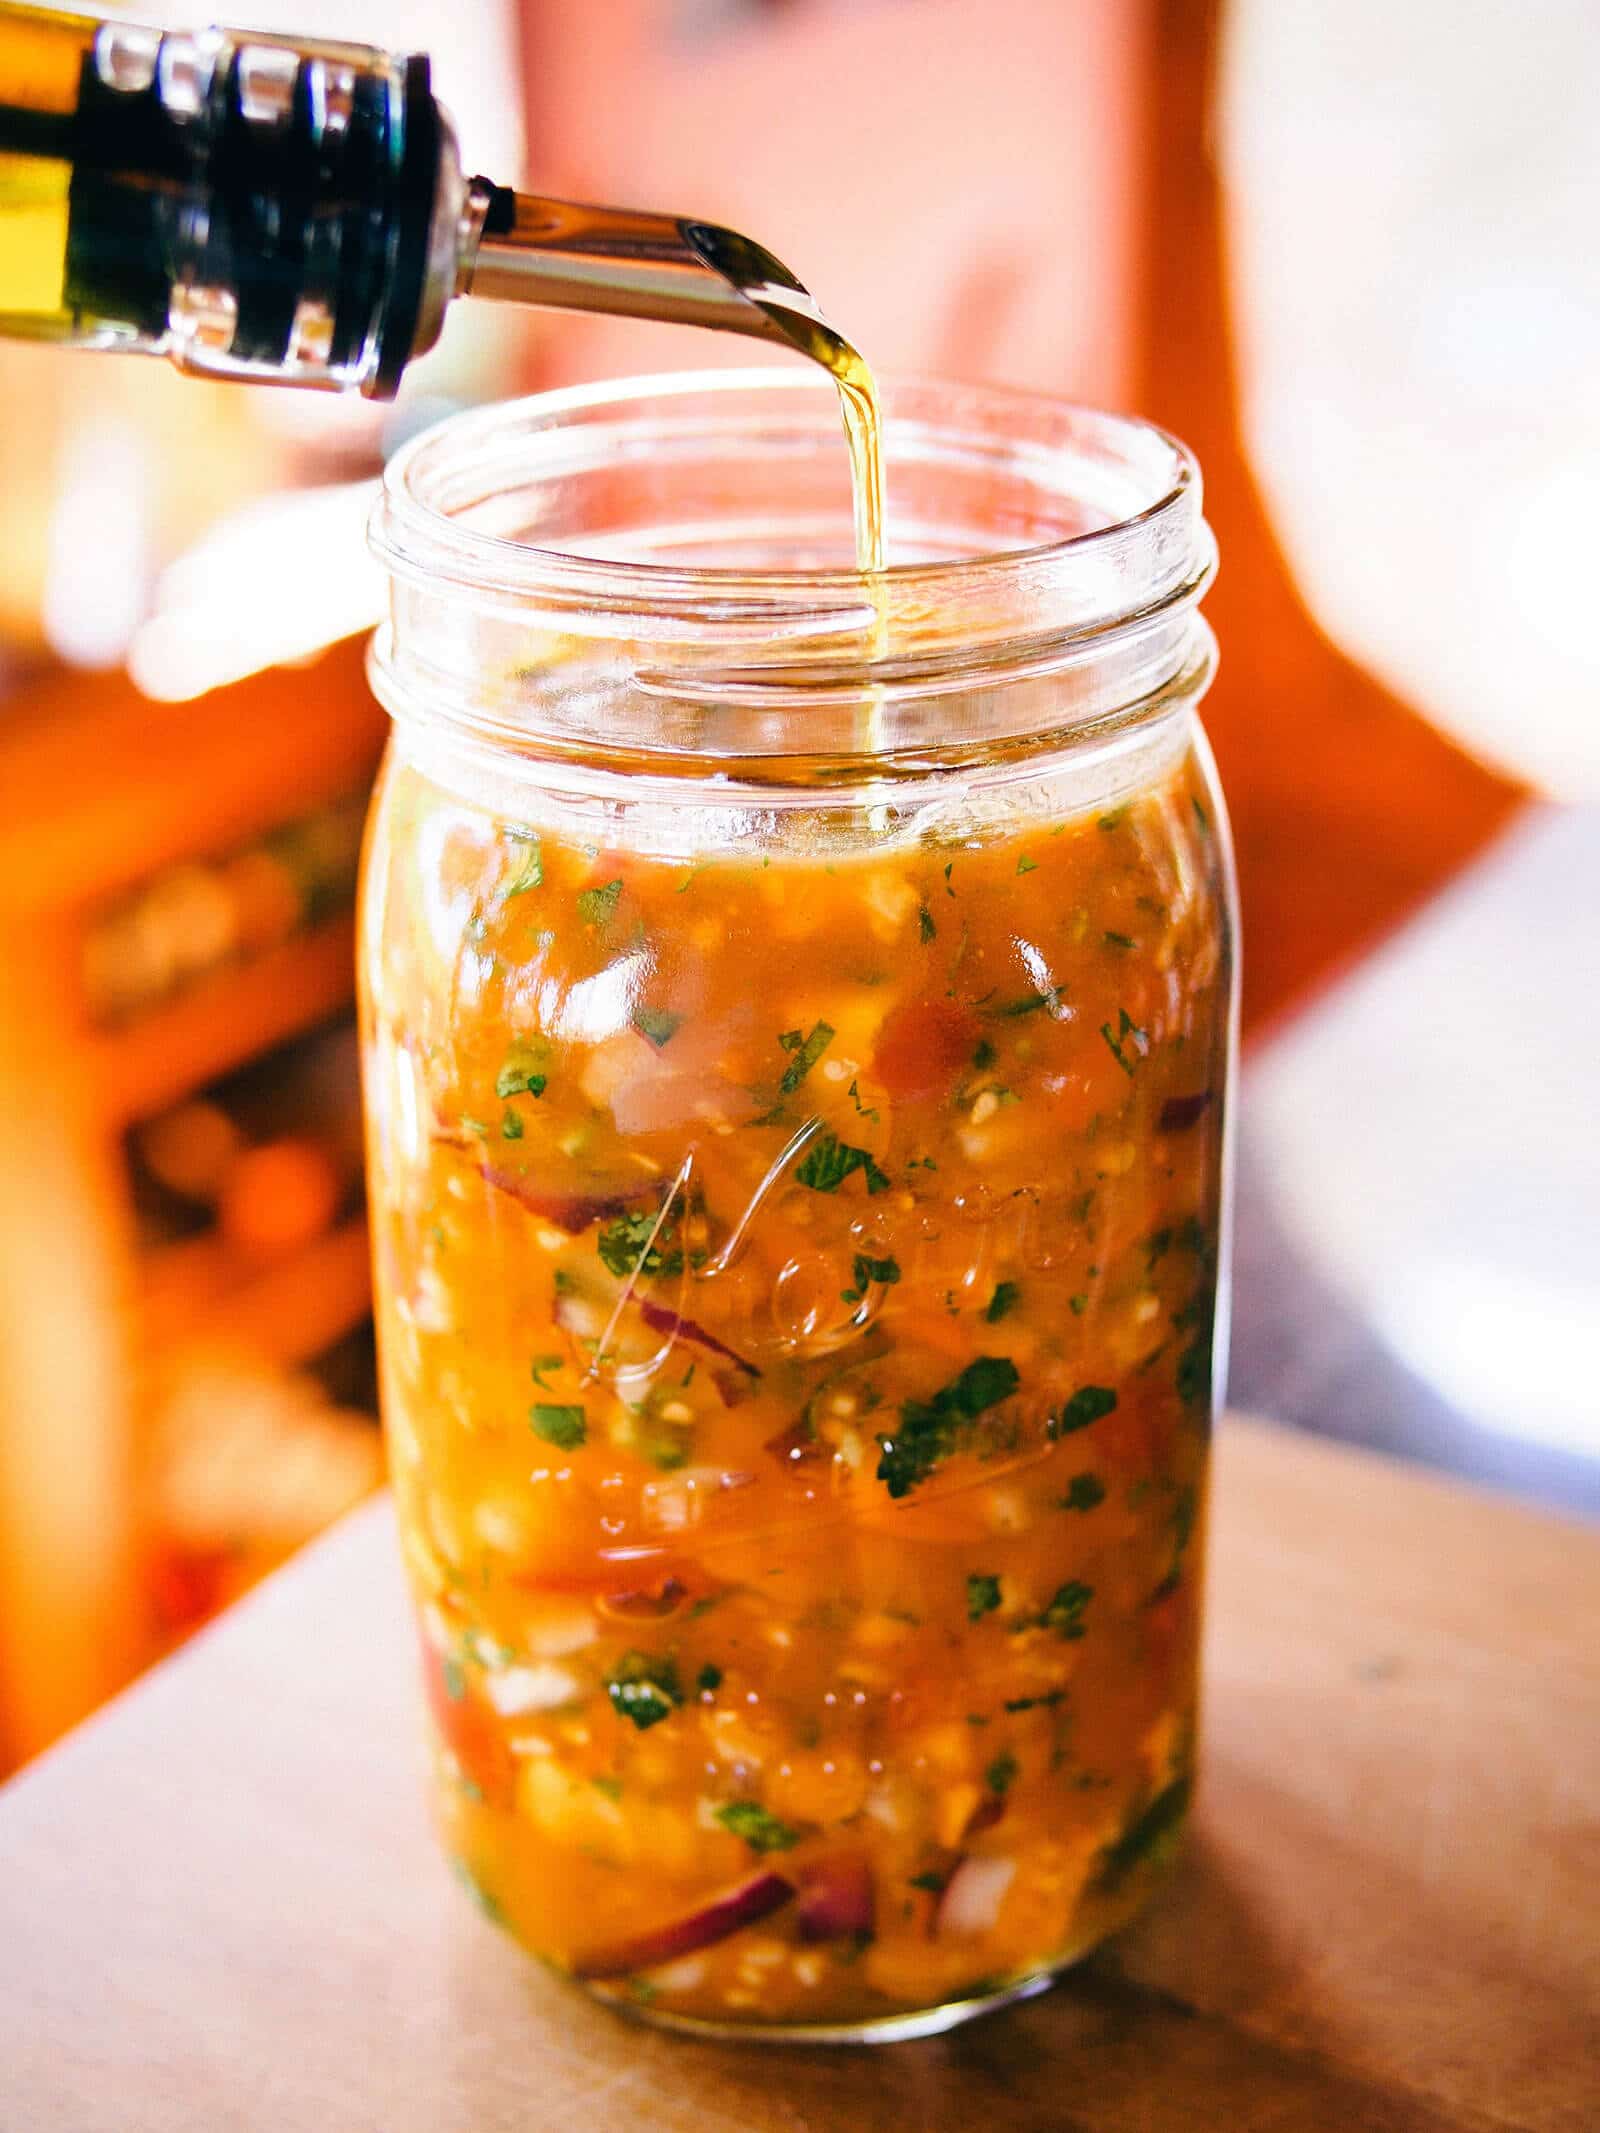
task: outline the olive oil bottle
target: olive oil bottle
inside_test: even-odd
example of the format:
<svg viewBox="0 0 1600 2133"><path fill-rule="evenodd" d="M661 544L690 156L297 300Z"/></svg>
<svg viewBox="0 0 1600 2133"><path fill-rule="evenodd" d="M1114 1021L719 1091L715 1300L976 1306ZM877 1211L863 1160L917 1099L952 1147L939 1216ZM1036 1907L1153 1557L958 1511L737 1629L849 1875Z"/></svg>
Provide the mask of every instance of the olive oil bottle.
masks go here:
<svg viewBox="0 0 1600 2133"><path fill-rule="evenodd" d="M828 368L837 383L851 456L860 567L882 568L882 491L876 397L868 365L775 256L741 234L689 218L543 199L464 174L453 129L432 91L428 60L356 45L225 30L168 31L0 2L0 334L85 348L162 354L193 373L392 396L409 361L436 341L447 305L459 295L678 321L746 334L795 349Z"/></svg>

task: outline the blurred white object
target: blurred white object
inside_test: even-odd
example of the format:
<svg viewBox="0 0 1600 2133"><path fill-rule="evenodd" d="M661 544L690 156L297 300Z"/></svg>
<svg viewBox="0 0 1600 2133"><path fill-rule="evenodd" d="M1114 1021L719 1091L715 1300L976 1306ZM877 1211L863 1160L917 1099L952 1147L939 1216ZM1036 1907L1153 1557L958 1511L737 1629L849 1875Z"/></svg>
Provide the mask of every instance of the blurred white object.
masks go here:
<svg viewBox="0 0 1600 2133"><path fill-rule="evenodd" d="M1595 1131L1600 1062L1595 1003L1600 994L1600 809L1537 812L1423 915L1258 1055L1245 1076L1234 1395L1301 1423L1527 1484L1537 1472L1486 1466L1469 1439L1451 1438L1452 1416L1477 1433L1600 1462L1600 1140ZM1275 1344L1270 1318L1289 1329Z"/></svg>
<svg viewBox="0 0 1600 2133"><path fill-rule="evenodd" d="M156 469L153 440L132 421L113 413L85 418L67 432L57 462L55 495L48 522L41 622L46 641L59 658L71 665L100 670L118 666L146 606L155 564L154 498Z"/></svg>
<svg viewBox="0 0 1600 2133"><path fill-rule="evenodd" d="M159 701L189 698L272 665L310 657L339 638L373 627L383 611L385 587L382 573L367 553L364 524L378 485L362 481L262 498L227 516L161 576L154 613L134 633L127 655L128 674L146 695Z"/></svg>
<svg viewBox="0 0 1600 2133"><path fill-rule="evenodd" d="M1593 595L1600 558L1600 137L1593 110L1600 73L1600 11L1591 0L1531 0L1516 9L1463 10L1446 0L1343 0L1335 7L1234 0L1223 59L1221 137L1248 437L1273 514L1312 609L1342 645L1474 749L1564 796L1600 795L1600 638Z"/></svg>

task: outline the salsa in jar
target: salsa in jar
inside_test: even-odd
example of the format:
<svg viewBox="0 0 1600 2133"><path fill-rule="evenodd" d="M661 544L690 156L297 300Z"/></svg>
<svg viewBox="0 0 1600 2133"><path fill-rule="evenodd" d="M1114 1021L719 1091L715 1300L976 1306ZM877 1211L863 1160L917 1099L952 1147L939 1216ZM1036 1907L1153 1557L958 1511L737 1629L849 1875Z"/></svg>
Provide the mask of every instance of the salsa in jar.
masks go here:
<svg viewBox="0 0 1600 2133"><path fill-rule="evenodd" d="M384 1408L450 1855L479 1905L534 1952L602 1994L683 2024L847 2036L926 2029L1046 1979L1132 1915L1172 1855L1194 1784L1199 1606L1223 1225L1223 1141L1233 1002L1226 836L1184 696L1100 780L1062 782L1053 756L993 793L967 768L956 806L892 806L833 791L791 751L786 810L738 800L747 762L707 810L567 804L561 766L461 764L399 735L377 797L367 863L362 993Z"/></svg>

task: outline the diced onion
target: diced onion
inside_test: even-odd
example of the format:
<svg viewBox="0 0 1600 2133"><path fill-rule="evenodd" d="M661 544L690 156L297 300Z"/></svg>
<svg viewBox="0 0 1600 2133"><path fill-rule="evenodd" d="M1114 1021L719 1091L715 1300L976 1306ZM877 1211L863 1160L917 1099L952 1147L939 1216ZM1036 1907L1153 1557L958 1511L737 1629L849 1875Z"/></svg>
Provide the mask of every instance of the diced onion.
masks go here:
<svg viewBox="0 0 1600 2133"><path fill-rule="evenodd" d="M1016 1872L1016 1860L1007 1858L966 1858L957 1866L942 1894L935 1927L940 1935L980 1935L994 1929L1002 1904Z"/></svg>
<svg viewBox="0 0 1600 2133"><path fill-rule="evenodd" d="M531 1666L514 1666L489 1672L484 1676L484 1691L488 1700L502 1717L514 1717L537 1711L553 1709L575 1700L580 1693L580 1683L565 1669L550 1663L539 1663Z"/></svg>

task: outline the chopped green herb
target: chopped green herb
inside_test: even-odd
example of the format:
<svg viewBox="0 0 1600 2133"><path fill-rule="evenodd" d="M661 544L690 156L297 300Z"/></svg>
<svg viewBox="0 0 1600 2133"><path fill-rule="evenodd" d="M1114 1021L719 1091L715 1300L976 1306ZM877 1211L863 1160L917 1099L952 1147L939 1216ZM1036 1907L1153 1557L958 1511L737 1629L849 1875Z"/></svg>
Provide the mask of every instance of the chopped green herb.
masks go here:
<svg viewBox="0 0 1600 2133"><path fill-rule="evenodd" d="M602 885L579 892L576 901L578 913L584 923L596 927L609 923L613 917L622 892L623 883L619 877Z"/></svg>
<svg viewBox="0 0 1600 2133"><path fill-rule="evenodd" d="M943 871L947 894L954 898L956 893L952 885L953 861L945 864Z"/></svg>
<svg viewBox="0 0 1600 2133"><path fill-rule="evenodd" d="M909 1878L908 1886L935 1894L942 1894L949 1876L940 1870L931 1869L920 1872Z"/></svg>
<svg viewBox="0 0 1600 2133"><path fill-rule="evenodd" d="M834 1028L824 1020L819 1020L802 1040L798 1031L787 1033L778 1040L793 1055L779 1083L780 1095L790 1095L797 1089L820 1059L835 1035Z"/></svg>
<svg viewBox="0 0 1600 2133"><path fill-rule="evenodd" d="M863 1300L868 1286L874 1283L892 1285L901 1280L901 1271L897 1261L891 1256L881 1258L858 1254L854 1256L852 1287L841 1292L841 1300L854 1304Z"/></svg>
<svg viewBox="0 0 1600 2133"><path fill-rule="evenodd" d="M893 1498L902 1497L932 1473L941 1461L969 1439L976 1419L1017 1392L1020 1380L1014 1363L1007 1357L980 1356L927 1402L911 1399L901 1404L899 1424L892 1437L879 1436L881 1454L876 1473Z"/></svg>
<svg viewBox="0 0 1600 2133"><path fill-rule="evenodd" d="M990 1790L1002 1796L1006 1793L1017 1775L1019 1767L1016 1757L1007 1749L991 1763L985 1773L985 1780Z"/></svg>
<svg viewBox="0 0 1600 2133"><path fill-rule="evenodd" d="M853 1078L847 1092L854 1104L857 1114L870 1121L876 1121L880 1115L877 1109L864 1106L860 1096L857 1079Z"/></svg>
<svg viewBox="0 0 1600 2133"><path fill-rule="evenodd" d="M1088 1307L1089 1299L1087 1293L1080 1292L1069 1296L1069 1307L1075 1316L1082 1316Z"/></svg>
<svg viewBox="0 0 1600 2133"><path fill-rule="evenodd" d="M637 1008L632 1017L633 1026L659 1050L664 1048L682 1025L683 1017L668 1010L649 1007Z"/></svg>
<svg viewBox="0 0 1600 2133"><path fill-rule="evenodd" d="M565 1359L559 1354L545 1354L534 1357L530 1366L533 1383L542 1390L547 1389L545 1385L545 1373L561 1368Z"/></svg>
<svg viewBox="0 0 1600 2133"><path fill-rule="evenodd" d="M547 1085L547 1076L541 1069L548 1057L547 1047L540 1045L516 1045L508 1054L498 1073L495 1084L495 1094L503 1100L525 1093L535 1098L542 1096Z"/></svg>
<svg viewBox="0 0 1600 2133"><path fill-rule="evenodd" d="M507 1140L520 1140L523 1136L524 1130L523 1121L517 1113L508 1108L502 1116L501 1127L502 1137Z"/></svg>
<svg viewBox="0 0 1600 2133"><path fill-rule="evenodd" d="M581 1405L558 1405L539 1403L530 1408L530 1419L535 1435L559 1449L570 1450L583 1444L586 1437L586 1413Z"/></svg>
<svg viewBox="0 0 1600 2133"><path fill-rule="evenodd" d="M1090 1426L1117 1408L1117 1395L1113 1389L1089 1384L1079 1389L1047 1421L1047 1436L1056 1439Z"/></svg>
<svg viewBox="0 0 1600 2133"><path fill-rule="evenodd" d="M676 1241L677 1223L669 1216L651 1242L657 1228L658 1212L640 1210L616 1216L600 1230L595 1245L605 1266L621 1280L638 1271L648 1276L668 1275L682 1271L683 1253Z"/></svg>
<svg viewBox="0 0 1600 2133"><path fill-rule="evenodd" d="M453 1654L446 1654L441 1662L441 1677L448 1701L460 1702L466 1694L466 1675L460 1660Z"/></svg>
<svg viewBox="0 0 1600 2133"><path fill-rule="evenodd" d="M1028 1015L1046 1008L1054 1015L1059 1007L1062 996L1061 988L1052 986L988 1010L990 1014L998 1018L1015 1019Z"/></svg>
<svg viewBox="0 0 1600 2133"><path fill-rule="evenodd" d="M1196 820L1202 834L1209 835L1211 825L1208 813L1197 796L1191 796L1191 804Z"/></svg>
<svg viewBox="0 0 1600 2133"><path fill-rule="evenodd" d="M1176 1387L1179 1397L1187 1404L1202 1404L1210 1399L1212 1381L1214 1309L1212 1294L1207 1290L1198 1315L1198 1328L1192 1340L1180 1354L1176 1370Z"/></svg>
<svg viewBox="0 0 1600 2133"><path fill-rule="evenodd" d="M676 1666L672 1659L631 1650L621 1656L613 1672L604 1679L613 1708L642 1731L666 1719L683 1700Z"/></svg>
<svg viewBox="0 0 1600 2133"><path fill-rule="evenodd" d="M989 1039L982 1038L973 1052L972 1064L975 1069L981 1072L993 1065L997 1057L996 1049Z"/></svg>
<svg viewBox="0 0 1600 2133"><path fill-rule="evenodd" d="M997 1610L1001 1604L1001 1579L995 1574L975 1573L968 1575L966 1582L967 1612L969 1622L977 1622L987 1613Z"/></svg>
<svg viewBox="0 0 1600 2133"><path fill-rule="evenodd" d="M1007 1700L1004 1705L1005 1712L1009 1714L1019 1713L1036 1708L1053 1708L1064 1702L1066 1691L1057 1689L1040 1695Z"/></svg>
<svg viewBox="0 0 1600 2133"><path fill-rule="evenodd" d="M1106 945L1123 950L1132 950L1136 945L1134 939L1121 933L1106 929L1103 933L1103 940Z"/></svg>
<svg viewBox="0 0 1600 2133"><path fill-rule="evenodd" d="M984 1315L987 1322L997 1323L1008 1315L1020 1301L1022 1292L1019 1284L1012 1281L1001 1281L996 1286Z"/></svg>
<svg viewBox="0 0 1600 2133"><path fill-rule="evenodd" d="M1070 1580L1059 1587L1039 1618L1040 1626L1053 1629L1063 1640L1074 1641L1081 1639L1086 1632L1083 1616L1095 1589L1076 1580Z"/></svg>
<svg viewBox="0 0 1600 2133"><path fill-rule="evenodd" d="M1125 805L1097 818L1097 827L1103 832L1112 832L1119 828L1125 820L1128 810Z"/></svg>
<svg viewBox="0 0 1600 2133"><path fill-rule="evenodd" d="M696 1682L697 1692L702 1695L710 1695L720 1686L724 1678L722 1669L713 1663L708 1662L701 1667Z"/></svg>
<svg viewBox="0 0 1600 2133"><path fill-rule="evenodd" d="M794 1172L797 1183L822 1193L833 1193L845 1179L858 1170L865 1175L868 1193L873 1195L890 1188L891 1180L867 1150L841 1142L832 1132L825 1130L814 1139L805 1157Z"/></svg>
<svg viewBox="0 0 1600 2133"><path fill-rule="evenodd" d="M1104 1853L1096 1880L1104 1887L1120 1881L1135 1865L1160 1854L1181 1825L1190 1800L1191 1780L1184 1775L1159 1792Z"/></svg>
<svg viewBox="0 0 1600 2133"><path fill-rule="evenodd" d="M487 1122L472 1115L462 1113L460 1124L468 1131L480 1136L486 1136L490 1129Z"/></svg>
<svg viewBox="0 0 1600 2133"><path fill-rule="evenodd" d="M1019 877L1032 871L1036 870L1038 862L1024 853L1019 857L1015 871Z"/></svg>
<svg viewBox="0 0 1600 2133"><path fill-rule="evenodd" d="M543 885L542 848L538 836L530 835L517 837L517 844L527 846L519 871L503 892L503 900L508 900Z"/></svg>
<svg viewBox="0 0 1600 2133"><path fill-rule="evenodd" d="M800 1841L800 1832L775 1816L757 1803L749 1801L730 1801L716 1808L716 1820L733 1834L742 1838L753 1851L760 1853L788 1850Z"/></svg>
<svg viewBox="0 0 1600 2133"><path fill-rule="evenodd" d="M1125 1009L1119 1009L1119 1025L1114 1036L1110 1022L1101 1025L1100 1032L1118 1064L1130 1079L1135 1076L1137 1064L1148 1054L1149 1044L1147 1032L1135 1024ZM1131 1048L1135 1054L1134 1064L1129 1062L1125 1047Z"/></svg>
<svg viewBox="0 0 1600 2133"><path fill-rule="evenodd" d="M620 1800L623 1790L622 1781L617 1777L603 1774L594 1776L591 1781L595 1788L612 1801Z"/></svg>
<svg viewBox="0 0 1600 2133"><path fill-rule="evenodd" d="M919 907L919 918L920 938L925 943L935 938L937 933L937 928L931 912L925 903Z"/></svg>
<svg viewBox="0 0 1600 2133"><path fill-rule="evenodd" d="M1104 1501L1106 1493L1104 1485L1095 1473L1084 1471L1072 1477L1065 1494L1057 1500L1059 1508L1077 1512L1090 1512Z"/></svg>

